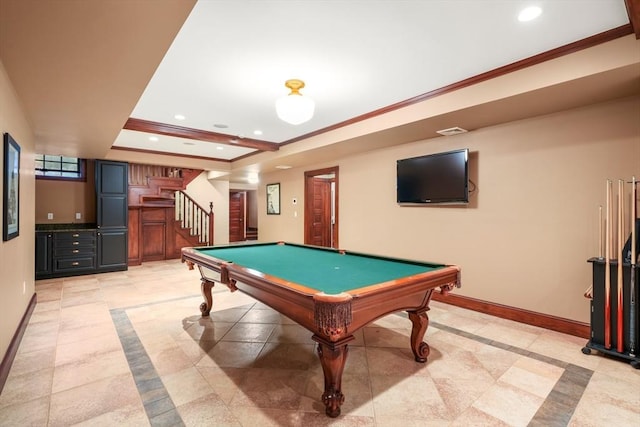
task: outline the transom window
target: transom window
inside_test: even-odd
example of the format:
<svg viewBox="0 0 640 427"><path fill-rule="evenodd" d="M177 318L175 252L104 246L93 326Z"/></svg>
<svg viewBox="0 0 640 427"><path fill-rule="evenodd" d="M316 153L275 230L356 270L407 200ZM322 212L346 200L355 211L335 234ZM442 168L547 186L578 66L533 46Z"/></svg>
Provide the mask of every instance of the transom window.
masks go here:
<svg viewBox="0 0 640 427"><path fill-rule="evenodd" d="M85 160L73 157L50 155L36 154L35 159L35 170L36 178L41 179L68 180L80 180L84 181L86 179L85 172Z"/></svg>

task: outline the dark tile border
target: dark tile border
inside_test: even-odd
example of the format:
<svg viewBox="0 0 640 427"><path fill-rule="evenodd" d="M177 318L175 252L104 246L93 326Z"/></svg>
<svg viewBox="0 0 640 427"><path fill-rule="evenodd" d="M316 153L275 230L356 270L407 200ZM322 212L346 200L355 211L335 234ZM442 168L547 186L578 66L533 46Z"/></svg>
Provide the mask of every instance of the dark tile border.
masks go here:
<svg viewBox="0 0 640 427"><path fill-rule="evenodd" d="M151 426L155 427L166 426L185 426L173 402L159 376L127 315L125 309L112 309L110 312L136 385Z"/></svg>

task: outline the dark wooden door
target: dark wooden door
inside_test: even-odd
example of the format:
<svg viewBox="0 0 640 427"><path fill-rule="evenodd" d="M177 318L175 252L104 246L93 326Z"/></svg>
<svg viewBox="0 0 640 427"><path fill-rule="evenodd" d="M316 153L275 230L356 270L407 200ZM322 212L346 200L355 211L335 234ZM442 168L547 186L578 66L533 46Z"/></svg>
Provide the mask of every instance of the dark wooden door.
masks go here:
<svg viewBox="0 0 640 427"><path fill-rule="evenodd" d="M338 215L337 191L338 187L337 176L338 178L338 167L314 171L305 172L305 244L338 248L338 225L337 221Z"/></svg>
<svg viewBox="0 0 640 427"><path fill-rule="evenodd" d="M242 191L230 192L229 205L229 241L232 242L245 241L245 217L246 213L245 208L246 192Z"/></svg>

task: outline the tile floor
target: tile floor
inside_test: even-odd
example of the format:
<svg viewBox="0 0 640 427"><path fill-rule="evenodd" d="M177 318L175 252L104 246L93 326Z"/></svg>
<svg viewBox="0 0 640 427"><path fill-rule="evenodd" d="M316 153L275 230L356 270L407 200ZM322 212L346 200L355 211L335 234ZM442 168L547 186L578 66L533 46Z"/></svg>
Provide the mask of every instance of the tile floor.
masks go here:
<svg viewBox="0 0 640 427"><path fill-rule="evenodd" d="M360 331L351 345L343 380L343 391L346 397L339 419L326 418L321 400L323 374L309 332L267 307L238 292L232 293L220 284L214 288L214 311L211 318L201 318L198 307L201 301L198 273L175 261L146 263L122 272L36 282L38 301L0 398L0 426L8 426L325 426L640 426L640 372L621 361L580 352L586 340L433 302L426 339L432 350L427 364L415 363L408 345L410 322L401 314L389 315Z"/></svg>

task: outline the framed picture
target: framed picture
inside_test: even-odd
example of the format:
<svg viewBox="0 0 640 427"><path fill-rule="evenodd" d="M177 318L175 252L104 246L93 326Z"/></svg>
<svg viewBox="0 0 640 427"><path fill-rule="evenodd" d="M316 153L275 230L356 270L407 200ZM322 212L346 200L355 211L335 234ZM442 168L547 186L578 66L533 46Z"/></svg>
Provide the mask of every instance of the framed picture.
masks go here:
<svg viewBox="0 0 640 427"><path fill-rule="evenodd" d="M274 215L280 215L280 183L275 183L273 184L267 184L266 188L267 204L267 214Z"/></svg>
<svg viewBox="0 0 640 427"><path fill-rule="evenodd" d="M8 133L4 133L4 155L3 184L3 241L11 240L19 235L19 195L20 161L20 147L14 139Z"/></svg>

